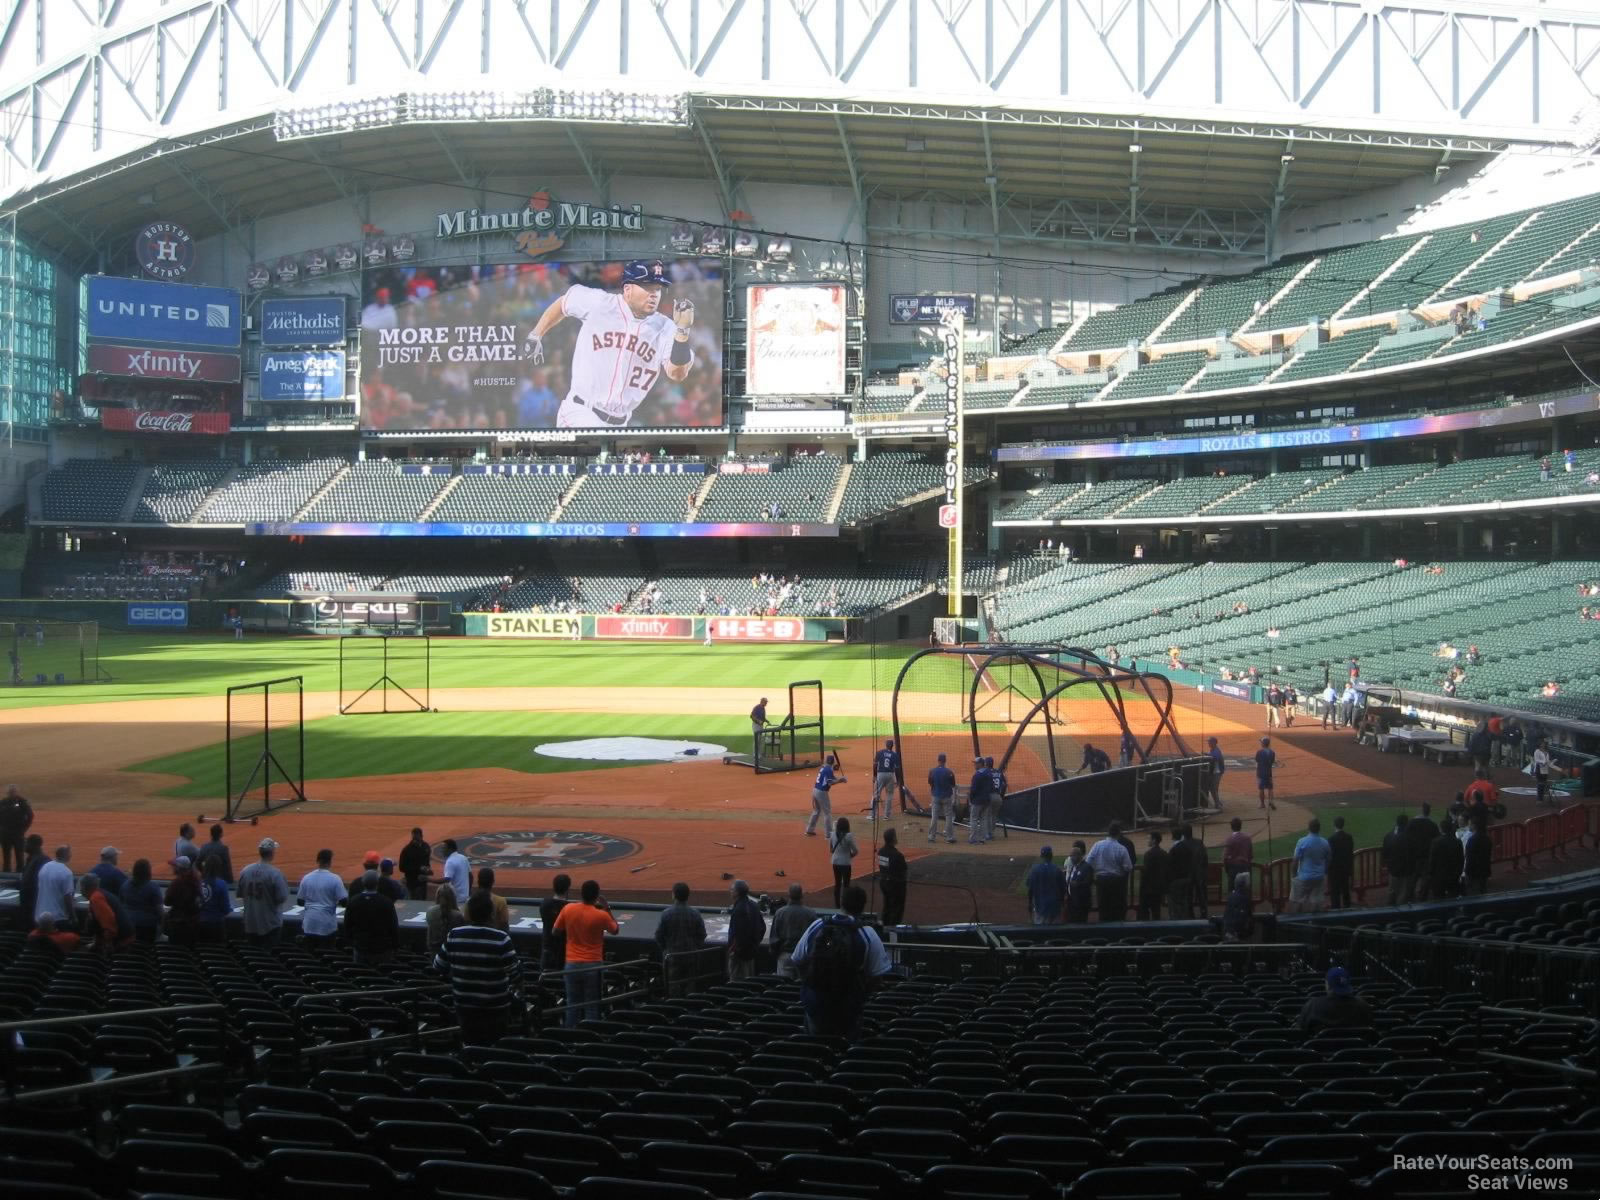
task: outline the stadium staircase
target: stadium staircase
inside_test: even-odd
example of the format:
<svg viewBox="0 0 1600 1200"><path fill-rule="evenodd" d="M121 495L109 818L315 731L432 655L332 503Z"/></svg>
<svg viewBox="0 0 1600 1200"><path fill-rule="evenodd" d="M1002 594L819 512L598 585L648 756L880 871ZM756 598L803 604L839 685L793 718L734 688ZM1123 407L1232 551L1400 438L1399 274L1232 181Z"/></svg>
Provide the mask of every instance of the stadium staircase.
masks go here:
<svg viewBox="0 0 1600 1200"><path fill-rule="evenodd" d="M565 511L577 494L588 477L586 473L580 473L575 476L573 484L563 492L556 506L550 515L550 522L560 521Z"/></svg>
<svg viewBox="0 0 1600 1200"><path fill-rule="evenodd" d="M1251 315L1235 332L1240 334L1250 332L1257 321L1268 313L1315 270L1322 260L1314 256L1279 289L1262 303L1260 308L1253 311Z"/></svg>
<svg viewBox="0 0 1600 1200"><path fill-rule="evenodd" d="M1409 249L1364 287L1359 290L1332 316L1337 318L1362 315L1361 303L1384 283L1394 276L1431 240L1426 236L1418 239Z"/></svg>
<svg viewBox="0 0 1600 1200"><path fill-rule="evenodd" d="M1180 320L1181 316L1196 303L1204 288L1197 288L1191 290L1153 329L1144 341L1153 344L1158 343L1167 330Z"/></svg>
<svg viewBox="0 0 1600 1200"><path fill-rule="evenodd" d="M715 471L709 471L704 481L693 493L693 499L688 511L685 515L685 521L689 523L696 522L712 488L720 477Z"/></svg>
<svg viewBox="0 0 1600 1200"><path fill-rule="evenodd" d="M843 465L833 492L827 505L825 523L837 525L842 504L854 468L853 464L848 462Z"/></svg>
<svg viewBox="0 0 1600 1200"><path fill-rule="evenodd" d="M340 467L324 485L310 496L304 505L296 511L292 519L296 521L304 521L308 513L345 478L350 474L352 463Z"/></svg>
<svg viewBox="0 0 1600 1200"><path fill-rule="evenodd" d="M235 480L239 472L239 465L234 465L210 490L189 518L189 523L197 523L203 520L207 512L218 500L223 493Z"/></svg>
<svg viewBox="0 0 1600 1200"><path fill-rule="evenodd" d="M1451 297L1451 289L1462 280L1473 274L1485 263L1513 242L1519 235L1543 218L1543 210L1531 213L1504 237L1475 259L1467 264L1428 298L1428 303L1435 303Z"/></svg>
<svg viewBox="0 0 1600 1200"><path fill-rule="evenodd" d="M459 485L464 477L460 475L452 475L431 501L424 508L416 518L418 522L428 522L432 520L434 514Z"/></svg>
<svg viewBox="0 0 1600 1200"><path fill-rule="evenodd" d="M118 522L127 523L132 522L139 503L152 474L152 469L148 466L140 469L132 481L127 497L117 518Z"/></svg>

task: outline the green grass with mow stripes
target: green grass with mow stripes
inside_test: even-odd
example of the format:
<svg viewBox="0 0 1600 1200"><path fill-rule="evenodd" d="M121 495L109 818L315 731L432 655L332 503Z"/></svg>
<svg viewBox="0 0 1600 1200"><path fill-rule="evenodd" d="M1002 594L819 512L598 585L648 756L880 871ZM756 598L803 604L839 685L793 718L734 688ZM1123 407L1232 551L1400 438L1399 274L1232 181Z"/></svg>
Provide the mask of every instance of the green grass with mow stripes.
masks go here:
<svg viewBox="0 0 1600 1200"><path fill-rule="evenodd" d="M431 684L436 688L547 686L629 687L736 687L772 697L775 709L786 711L785 686L792 681L821 678L826 689L875 689L887 696L910 649L900 646L723 644L583 643L437 637L432 641ZM112 681L94 684L0 687L0 710L44 705L221 695L227 686L288 675L302 675L307 691L335 691L339 685L339 638L255 636L242 641L210 634L100 632L100 665ZM347 667L352 679L372 675L378 638L356 638L349 641ZM390 670L402 684L418 672L402 662ZM398 660L417 652L404 644L411 639L395 639L391 645Z"/></svg>
<svg viewBox="0 0 1600 1200"><path fill-rule="evenodd" d="M338 716L305 723L305 775L309 778L339 778L476 768L503 768L535 774L590 770L598 766L626 766L627 762L601 763L547 757L534 752L538 743L629 735L720 744L736 752L747 752L750 739L749 723L744 717L685 717L676 714L636 715L494 711ZM165 795L205 797L220 794L224 788L224 757L220 744L139 763L133 770L182 775L190 781L167 790ZM827 722L828 742L873 734L870 720L837 718ZM234 744L241 761L252 761L260 749L245 738ZM280 754L292 755L293 749L274 743Z"/></svg>

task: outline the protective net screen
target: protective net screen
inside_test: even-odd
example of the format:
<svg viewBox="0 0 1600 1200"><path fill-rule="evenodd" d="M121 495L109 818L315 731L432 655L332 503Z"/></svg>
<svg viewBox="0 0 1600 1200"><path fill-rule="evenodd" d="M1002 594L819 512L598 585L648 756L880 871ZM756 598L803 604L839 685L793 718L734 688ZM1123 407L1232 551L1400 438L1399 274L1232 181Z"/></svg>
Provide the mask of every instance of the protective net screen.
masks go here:
<svg viewBox="0 0 1600 1200"><path fill-rule="evenodd" d="M98 626L96 622L67 622L40 620L0 622L0 641L6 652L5 682L13 686L31 686L91 682L96 678L98 661Z"/></svg>
<svg viewBox="0 0 1600 1200"><path fill-rule="evenodd" d="M822 685L819 681L794 682L789 687L791 711L795 724L809 724L821 722L823 714L823 702Z"/></svg>
<svg viewBox="0 0 1600 1200"><path fill-rule="evenodd" d="M942 751L963 783L977 756L991 757L1005 770L1007 789L1012 793L1069 775L1083 767L1091 749L1104 753L1114 767L1124 758L1124 734L1132 735L1126 750L1130 761L1183 756L1188 751L1163 717L1172 700L1165 678L1110 675L1093 663L1050 650L988 646L923 652L907 663L894 692L894 719L908 782L916 791Z"/></svg>
<svg viewBox="0 0 1600 1200"><path fill-rule="evenodd" d="M430 707L431 639L424 636L349 636L340 640L340 712L347 714L370 714L426 711Z"/></svg>
<svg viewBox="0 0 1600 1200"><path fill-rule="evenodd" d="M262 813L299 799L304 778L302 685L299 676L229 688L226 697L227 736L225 750L229 818L236 819Z"/></svg>

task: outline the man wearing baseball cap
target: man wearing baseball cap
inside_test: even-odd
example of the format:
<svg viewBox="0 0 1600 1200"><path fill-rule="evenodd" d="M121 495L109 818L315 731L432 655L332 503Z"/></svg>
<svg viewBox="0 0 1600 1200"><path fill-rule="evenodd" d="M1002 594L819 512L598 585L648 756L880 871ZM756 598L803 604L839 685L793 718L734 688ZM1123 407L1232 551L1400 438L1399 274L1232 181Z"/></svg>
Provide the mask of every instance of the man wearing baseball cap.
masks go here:
<svg viewBox="0 0 1600 1200"><path fill-rule="evenodd" d="M247 939L253 945L267 947L276 945L281 937L282 912L288 900L289 892L286 879L273 862L278 843L268 836L258 843L259 860L242 870L237 886L237 893L243 904L243 922Z"/></svg>
<svg viewBox="0 0 1600 1200"><path fill-rule="evenodd" d="M1346 969L1342 967L1333 967L1326 973L1324 994L1311 997L1302 1008L1296 1023L1298 1029L1313 1034L1329 1028L1351 1028L1370 1027L1373 1023L1373 1012L1370 1006L1356 994L1352 981Z"/></svg>
<svg viewBox="0 0 1600 1200"><path fill-rule="evenodd" d="M380 870L382 859L381 853L376 850L369 850L364 853L362 861L362 870L348 882L348 891L351 896L358 894L362 889L362 883L363 877L367 871L376 871Z"/></svg>
<svg viewBox="0 0 1600 1200"><path fill-rule="evenodd" d="M111 894L120 897L124 886L127 882L127 877L118 865L120 851L115 846L107 846L100 851L100 861L89 871L99 879L101 887Z"/></svg>

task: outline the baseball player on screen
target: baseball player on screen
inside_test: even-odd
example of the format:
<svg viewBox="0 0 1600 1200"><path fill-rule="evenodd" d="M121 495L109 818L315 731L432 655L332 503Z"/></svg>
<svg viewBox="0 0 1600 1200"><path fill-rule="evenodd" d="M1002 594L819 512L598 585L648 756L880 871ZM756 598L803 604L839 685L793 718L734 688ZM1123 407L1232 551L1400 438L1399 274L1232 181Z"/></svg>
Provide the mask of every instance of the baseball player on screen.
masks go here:
<svg viewBox="0 0 1600 1200"><path fill-rule="evenodd" d="M658 311L668 282L663 262L635 260L624 265L621 295L575 284L545 309L524 341L523 358L535 365L544 363L543 337L562 319L573 318L581 323L574 346L570 390L556 413L556 428L626 426L661 374L678 383L687 377L694 357L688 343L695 312L691 301L675 300L670 318Z"/></svg>

